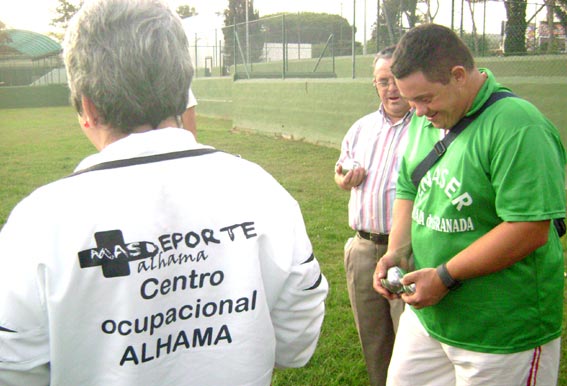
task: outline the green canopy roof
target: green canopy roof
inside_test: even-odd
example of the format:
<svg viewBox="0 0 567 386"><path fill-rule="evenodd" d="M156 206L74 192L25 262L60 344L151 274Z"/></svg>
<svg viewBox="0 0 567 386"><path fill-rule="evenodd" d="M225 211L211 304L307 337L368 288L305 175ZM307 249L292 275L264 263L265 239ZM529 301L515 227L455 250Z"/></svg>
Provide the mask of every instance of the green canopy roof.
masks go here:
<svg viewBox="0 0 567 386"><path fill-rule="evenodd" d="M16 51L22 55L31 59L39 59L51 55L58 54L62 50L61 45L52 39L44 35L30 31L14 29L4 31L9 35L11 41L1 44L0 47L5 46L9 48L13 51Z"/></svg>

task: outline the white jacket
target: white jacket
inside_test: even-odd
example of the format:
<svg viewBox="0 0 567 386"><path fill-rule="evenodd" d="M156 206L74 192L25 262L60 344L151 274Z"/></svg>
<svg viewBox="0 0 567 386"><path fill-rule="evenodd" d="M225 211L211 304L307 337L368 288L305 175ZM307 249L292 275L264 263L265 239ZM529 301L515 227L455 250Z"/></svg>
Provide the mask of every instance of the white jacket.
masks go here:
<svg viewBox="0 0 567 386"><path fill-rule="evenodd" d="M298 367L306 364L314 352L323 318L328 285L313 254L298 204L264 169L234 155L218 152L210 154L89 172L56 181L35 191L16 206L0 234L0 385L104 386L153 385L269 385L273 367ZM169 128L131 135L106 147L103 151L82 161L78 170L109 161L201 147L187 130Z"/></svg>

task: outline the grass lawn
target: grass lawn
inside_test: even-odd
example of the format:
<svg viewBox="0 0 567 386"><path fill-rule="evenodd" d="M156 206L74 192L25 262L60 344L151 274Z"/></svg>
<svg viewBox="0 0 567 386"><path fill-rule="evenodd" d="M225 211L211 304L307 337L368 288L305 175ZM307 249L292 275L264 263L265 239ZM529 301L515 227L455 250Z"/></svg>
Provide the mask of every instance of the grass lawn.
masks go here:
<svg viewBox="0 0 567 386"><path fill-rule="evenodd" d="M347 211L348 193L340 190L333 181L333 168L339 152L335 149L247 133L234 133L230 131L231 121L198 118L198 134L200 142L209 144L226 151L239 154L245 158L258 163L273 175L300 203L314 249L331 288L326 304L327 312L319 345L312 360L304 369L276 370L273 382L273 386L321 386L368 385L366 373L350 308L344 276L342 251L344 242L352 234L347 225ZM0 197L0 226L4 223L13 206L36 187L69 174L81 158L96 151L81 133L74 112L69 108L47 108L43 109L26 109L0 110ZM562 363L559 386L567 386L567 342L563 339Z"/></svg>

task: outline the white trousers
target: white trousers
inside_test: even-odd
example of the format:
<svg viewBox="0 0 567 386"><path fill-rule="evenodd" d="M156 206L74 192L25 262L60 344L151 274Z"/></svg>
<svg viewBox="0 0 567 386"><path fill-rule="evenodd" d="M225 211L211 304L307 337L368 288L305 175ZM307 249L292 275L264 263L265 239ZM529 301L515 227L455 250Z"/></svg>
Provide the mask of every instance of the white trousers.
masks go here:
<svg viewBox="0 0 567 386"><path fill-rule="evenodd" d="M560 337L542 346L522 352L510 354L492 354L475 352L446 345L430 337L415 314L410 307L406 307L401 317L388 373L387 386L537 386L553 386L557 384L560 356Z"/></svg>

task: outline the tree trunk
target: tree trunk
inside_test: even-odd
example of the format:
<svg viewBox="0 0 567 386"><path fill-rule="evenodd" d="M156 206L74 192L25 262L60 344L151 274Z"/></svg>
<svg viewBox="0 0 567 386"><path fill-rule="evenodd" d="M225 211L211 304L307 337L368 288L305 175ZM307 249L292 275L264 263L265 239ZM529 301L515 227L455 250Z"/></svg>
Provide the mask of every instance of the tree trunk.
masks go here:
<svg viewBox="0 0 567 386"><path fill-rule="evenodd" d="M471 16L472 24L472 36L474 47L474 54L478 56L479 50L478 37L474 10L475 12L474 5L474 1L470 0L468 0L469 10Z"/></svg>
<svg viewBox="0 0 567 386"><path fill-rule="evenodd" d="M526 14L527 2L524 0L505 0L504 2L508 18L505 31L506 35L504 45L504 50L506 55L524 55L526 52L525 38L527 25L526 18Z"/></svg>
<svg viewBox="0 0 567 386"><path fill-rule="evenodd" d="M550 54L554 52L555 46L554 22L554 16L555 0L546 0L545 5L546 3L547 21L549 35L546 53Z"/></svg>

